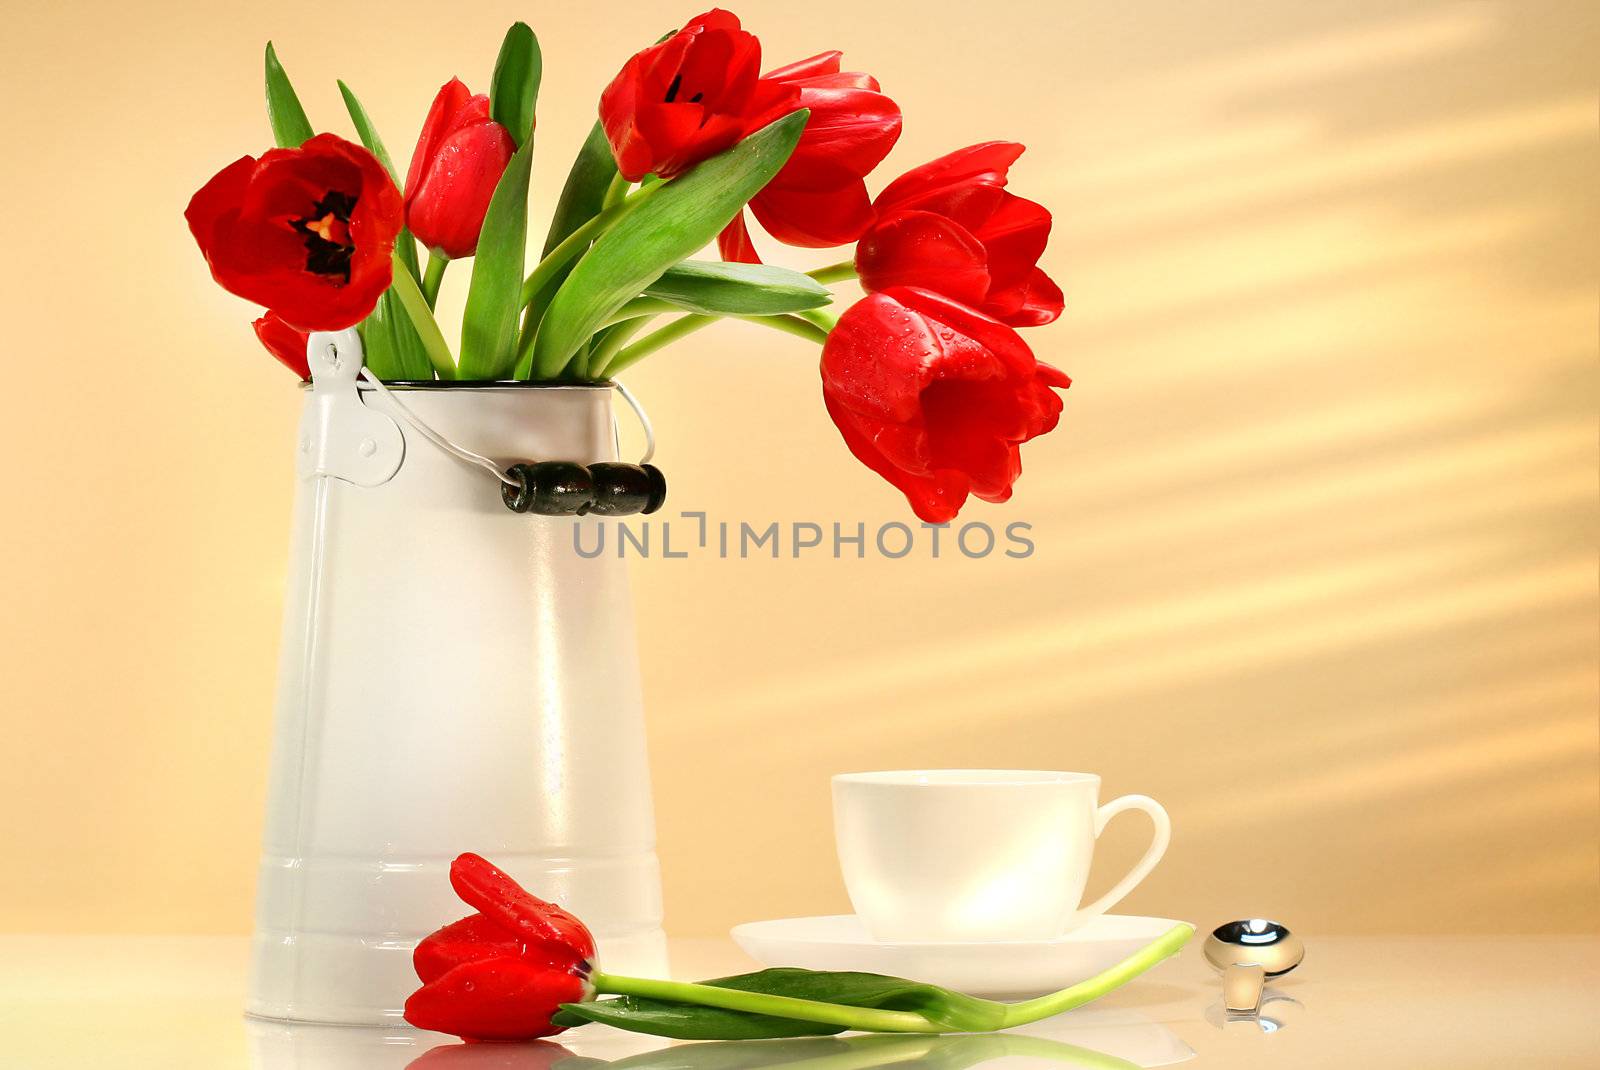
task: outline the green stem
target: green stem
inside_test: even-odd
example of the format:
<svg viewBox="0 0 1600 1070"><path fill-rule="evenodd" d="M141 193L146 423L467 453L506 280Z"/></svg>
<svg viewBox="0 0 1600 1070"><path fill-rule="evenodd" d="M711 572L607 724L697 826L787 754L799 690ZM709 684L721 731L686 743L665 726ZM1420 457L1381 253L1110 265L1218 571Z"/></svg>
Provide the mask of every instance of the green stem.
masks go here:
<svg viewBox="0 0 1600 1070"><path fill-rule="evenodd" d="M630 200L609 207L591 218L573 232L545 256L525 280L520 295L520 306L525 306L532 300L542 286L548 281L569 261L585 250L591 241L634 202Z"/></svg>
<svg viewBox="0 0 1600 1070"><path fill-rule="evenodd" d="M531 301L541 286L551 278L570 260L576 256L623 212L643 199L651 195L658 186L653 184L642 188L616 203L610 204L571 233L544 257L524 282L520 297L520 305L525 306Z"/></svg>
<svg viewBox="0 0 1600 1070"><path fill-rule="evenodd" d="M579 346L577 350L570 359L566 369L571 378L582 381L589 379L590 351L592 344L592 338Z"/></svg>
<svg viewBox="0 0 1600 1070"><path fill-rule="evenodd" d="M678 311L682 311L682 307L664 299L647 296L640 296L628 302L611 315L601 326L607 326L643 316L651 316Z"/></svg>
<svg viewBox="0 0 1600 1070"><path fill-rule="evenodd" d="M596 379L608 378L609 366L615 356L622 348L628 342L655 317L648 315L644 315L632 320L616 324L604 335L591 351L588 370L591 376Z"/></svg>
<svg viewBox="0 0 1600 1070"><path fill-rule="evenodd" d="M541 308L531 303L523 309L523 318L516 345L517 359L512 376L515 380L527 380L532 378L532 345L542 313Z"/></svg>
<svg viewBox="0 0 1600 1070"><path fill-rule="evenodd" d="M831 331L837 325L840 315L827 307L800 311L796 315L821 328L825 334Z"/></svg>
<svg viewBox="0 0 1600 1070"><path fill-rule="evenodd" d="M702 984L638 978L595 972L590 979L597 993L630 996L690 1006L702 1006L878 1033L907 1034L967 1033L976 1034L963 1039L980 1050L1006 1044L1012 1037L994 1034L1076 1008L1118 988L1179 951L1195 932L1192 925L1180 923L1117 965L1081 983L1043 997L1013 1004L968 997L946 990L933 989L925 1011L899 1010L862 1006ZM1123 1070L1128 1064L1108 1056L1084 1064L1106 1070ZM1056 1053L1070 1062L1078 1050L1069 1048ZM971 1065L956 1058L953 1065ZM630 1028L625 1020L614 1024ZM1002 1054L1025 1054L1018 1050Z"/></svg>
<svg viewBox="0 0 1600 1070"><path fill-rule="evenodd" d="M652 193L657 187L652 185L644 187L608 206L578 227L547 253L525 280L519 296L519 306L525 309L522 326L517 339L514 376L519 379L533 378L532 351L538 325L549 302L563 280L570 262L585 252L591 243L627 209Z"/></svg>
<svg viewBox="0 0 1600 1070"><path fill-rule="evenodd" d="M764 324L803 337L820 342L825 341L827 333L836 325L837 317L826 310L816 309L781 315L756 315L742 316L732 313L715 314L713 318L736 318ZM628 302L611 315L601 326L608 326L641 317L684 311L681 306L665 299L642 296Z"/></svg>
<svg viewBox="0 0 1600 1070"><path fill-rule="evenodd" d="M1181 924L1175 926L1153 942L1115 966L1069 988L1030 1000L1006 1006L1002 1028L1009 1028L1041 1020L1086 1004L1107 994L1175 954L1186 944L1195 931L1191 925Z"/></svg>
<svg viewBox="0 0 1600 1070"><path fill-rule="evenodd" d="M925 1033L995 1031L1028 1024L1082 1006L1122 986L1179 951L1195 932L1191 925L1179 924L1117 965L1078 984L1049 995L1014 1004L972 999L970 1003L999 1012L986 1030L965 1026L941 1025L916 1012L852 1006L693 983L634 978L597 972L590 978L599 993L636 996L692 1005L706 1006L881 1033Z"/></svg>
<svg viewBox="0 0 1600 1070"><path fill-rule="evenodd" d="M398 253L394 257L394 265L392 287L411 320L435 371L442 380L454 380L457 374L456 362L423 293Z"/></svg>
<svg viewBox="0 0 1600 1070"><path fill-rule="evenodd" d="M415 239L408 229L402 228L397 238L395 247L412 278L421 278L421 272L418 265Z"/></svg>
<svg viewBox="0 0 1600 1070"><path fill-rule="evenodd" d="M698 314L683 317L646 335L638 341L618 352L603 371L607 377L612 377L641 359L673 342L715 322L718 317Z"/></svg>
<svg viewBox="0 0 1600 1070"><path fill-rule="evenodd" d="M857 270L854 261L850 260L829 265L807 272L809 276L818 282L824 284L856 278Z"/></svg>
<svg viewBox="0 0 1600 1070"><path fill-rule="evenodd" d="M849 1006L691 983L634 978L597 972L589 978L599 993L637 996L834 1025L875 1032L912 1033L935 1033L941 1030L919 1014Z"/></svg>
<svg viewBox="0 0 1600 1070"><path fill-rule="evenodd" d="M828 332L821 327L793 315L726 317L692 313L652 332L616 354L607 367L595 373L611 377L654 352L722 318L738 318L792 334L820 344L826 341Z"/></svg>
<svg viewBox="0 0 1600 1070"><path fill-rule="evenodd" d="M828 330L797 315L774 315L772 316L760 316L738 317L749 322L761 324L821 344L827 341Z"/></svg>
<svg viewBox="0 0 1600 1070"><path fill-rule="evenodd" d="M441 255L437 252L430 250L428 263L421 284L421 291L430 310L436 307L437 298L445 271L449 264L449 258Z"/></svg>
<svg viewBox="0 0 1600 1070"><path fill-rule="evenodd" d="M612 207L623 202L627 195L632 183L619 173L614 175L602 199L601 205L602 209Z"/></svg>
<svg viewBox="0 0 1600 1070"><path fill-rule="evenodd" d="M585 250L594 237L620 214L626 205L616 205L592 217L566 238L544 257L525 280L521 291L519 305L526 306L546 282L569 261Z"/></svg>

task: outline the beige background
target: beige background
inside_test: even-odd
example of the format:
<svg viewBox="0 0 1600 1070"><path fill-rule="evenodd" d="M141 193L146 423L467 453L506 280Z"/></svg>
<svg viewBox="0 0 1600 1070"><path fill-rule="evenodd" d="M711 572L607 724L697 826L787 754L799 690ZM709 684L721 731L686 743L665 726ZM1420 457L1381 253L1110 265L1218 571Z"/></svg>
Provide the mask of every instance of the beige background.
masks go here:
<svg viewBox="0 0 1600 1070"><path fill-rule="evenodd" d="M748 3L740 9L776 64L832 46L880 77L908 115L887 175L961 144L1001 136L1029 143L1014 188L1053 207L1058 229L1046 262L1070 297L1067 317L1029 339L1076 378L1062 429L1026 449L1027 471L1010 506L972 506L966 519L1034 524L1033 559L645 561L635 574L671 927L713 934L735 920L845 909L831 849L826 776L842 769L950 764L1099 770L1110 793L1145 791L1166 801L1178 826L1169 859L1124 908L1208 921L1264 911L1311 932L1593 930L1597 928L1595 16L1580 2ZM258 79L261 42L273 36L316 122L348 134L332 79L353 83L404 160L433 90L453 73L482 90L503 27L520 16L537 27L547 54L536 190L540 226L604 82L628 53L694 10L693 5L512 3L36 4L5 0L1 279L8 365L0 448L7 459L0 660L0 929L234 932L248 928L284 566L296 390L250 337L251 309L212 286L179 216L190 192L229 159L268 147ZM726 325L640 367L631 382L652 407L677 503L735 521L911 519L896 496L848 457L819 405L814 353L798 341ZM1143 842L1133 821L1109 835L1108 869Z"/></svg>

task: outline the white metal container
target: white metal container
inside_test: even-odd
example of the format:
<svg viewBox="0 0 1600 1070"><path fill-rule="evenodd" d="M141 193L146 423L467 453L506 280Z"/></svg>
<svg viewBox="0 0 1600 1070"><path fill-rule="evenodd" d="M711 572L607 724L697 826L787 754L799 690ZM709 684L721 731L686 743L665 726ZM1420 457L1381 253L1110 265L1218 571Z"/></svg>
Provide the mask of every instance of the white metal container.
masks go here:
<svg viewBox="0 0 1600 1070"><path fill-rule="evenodd" d="M387 399L363 386L357 403L352 367L308 390L300 444L304 473L297 487L248 1012L261 1017L355 1024L394 1023L415 984L410 950L431 930L470 911L452 893L446 872L453 856L468 849L488 857L536 894L566 905L595 931L605 969L650 975L666 969L659 885L631 602L624 563L614 557L582 558L573 548L571 525L597 522L512 514L491 477L441 451L399 420L404 446L388 439ZM438 385L397 392L409 410L451 440L498 460L615 460L616 442L609 387ZM392 448L404 451L391 478L363 487L308 459L343 439L358 478L371 483Z"/></svg>

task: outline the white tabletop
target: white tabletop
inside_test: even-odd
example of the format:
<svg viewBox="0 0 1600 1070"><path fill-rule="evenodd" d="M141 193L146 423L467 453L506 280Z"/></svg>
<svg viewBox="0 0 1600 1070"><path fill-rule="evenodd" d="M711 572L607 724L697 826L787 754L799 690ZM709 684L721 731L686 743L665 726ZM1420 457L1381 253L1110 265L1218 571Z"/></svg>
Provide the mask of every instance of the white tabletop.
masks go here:
<svg viewBox="0 0 1600 1070"><path fill-rule="evenodd" d="M242 937L0 936L0 1064L10 1068L140 1068L226 1070L453 1070L589 1070L622 1062L632 1070L736 1070L772 1066L825 1070L884 1066L1121 1068L1190 1062L1193 1067L1314 1068L1593 1068L1600 1065L1600 937L1308 937L1306 964L1271 990L1260 1021L1225 1021L1218 1004L1220 987L1192 944L1181 956L1096 1004L1010 1034L984 1037L907 1038L853 1037L667 1047L667 1043L591 1025L538 1045L463 1045L452 1038L410 1030L307 1026L246 1020L240 1013L248 948ZM672 943L673 973L682 978L711 977L754 967L730 942L682 940Z"/></svg>

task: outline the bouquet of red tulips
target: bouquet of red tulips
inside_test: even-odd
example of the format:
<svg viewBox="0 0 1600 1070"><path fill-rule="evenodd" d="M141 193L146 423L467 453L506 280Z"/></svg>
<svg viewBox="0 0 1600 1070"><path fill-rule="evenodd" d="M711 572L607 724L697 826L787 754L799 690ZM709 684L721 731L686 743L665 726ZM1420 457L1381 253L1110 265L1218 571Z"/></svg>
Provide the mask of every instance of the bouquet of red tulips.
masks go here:
<svg viewBox="0 0 1600 1070"><path fill-rule="evenodd" d="M1036 359L1017 329L1049 324L1063 311L1062 292L1037 265L1052 223L1048 210L1004 188L1022 145L998 141L969 146L910 170L870 198L865 181L901 133L901 111L869 74L843 71L836 51L761 73L761 43L727 11L712 10L632 57L599 96L599 120L574 160L534 266L528 270L529 190L542 59L534 32L521 22L508 31L484 96L454 78L441 88L424 122L404 182L355 92L339 83L359 144L313 128L270 44L266 53L266 101L278 148L231 163L195 193L185 216L218 284L267 309L254 325L274 356L306 379L308 332L360 327L367 369L382 380L607 380L671 342L728 316L755 322L819 343L824 404L853 454L903 492L924 521L948 522L970 495L1004 502L1020 472L1019 445L1056 426L1068 377ZM760 263L746 219L745 208L768 236L783 244L816 249L855 245L854 257L805 273ZM458 345L452 350L433 313L448 265L470 257L471 273ZM826 284L858 277L867 295L836 316ZM721 260L690 259L714 242Z"/></svg>

